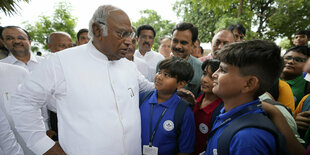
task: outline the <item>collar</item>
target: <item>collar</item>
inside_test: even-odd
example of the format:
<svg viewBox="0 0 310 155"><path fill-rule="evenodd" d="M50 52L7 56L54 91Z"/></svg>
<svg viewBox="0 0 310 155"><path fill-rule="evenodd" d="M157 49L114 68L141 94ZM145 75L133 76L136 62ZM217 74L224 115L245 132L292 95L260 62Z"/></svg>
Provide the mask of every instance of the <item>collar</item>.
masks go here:
<svg viewBox="0 0 310 155"><path fill-rule="evenodd" d="M181 99L177 94L177 92L174 93L168 100L164 102L159 104L157 98L157 94L158 94L157 90L154 90L154 91L149 100L149 104L157 104L164 107L170 108L174 106L174 104L178 104L179 103Z"/></svg>
<svg viewBox="0 0 310 155"><path fill-rule="evenodd" d="M199 96L196 100L196 105L199 107L197 107L198 109L196 110L202 110L206 113L207 113L211 110L208 109L215 109L215 107L217 107L222 101L222 99L220 98L218 98L213 101L205 107L201 109L200 107L203 99L206 94L204 92L203 94Z"/></svg>
<svg viewBox="0 0 310 155"><path fill-rule="evenodd" d="M286 81L290 86L294 85L298 82L302 80L303 80L303 74L301 74L301 75L297 77L294 79Z"/></svg>
<svg viewBox="0 0 310 155"><path fill-rule="evenodd" d="M106 55L102 53L97 49L96 48L93 44L92 40L90 41L85 45L87 50L88 50L91 55L95 57L94 58L101 60L109 61ZM82 44L81 46L83 46Z"/></svg>
<svg viewBox="0 0 310 155"><path fill-rule="evenodd" d="M11 51L9 55L7 58L8 63L13 64L14 64L19 61L21 60L18 60L12 53L11 55ZM30 60L26 63L28 64L30 62L38 63L38 61L35 55L30 51Z"/></svg>
<svg viewBox="0 0 310 155"><path fill-rule="evenodd" d="M218 117L222 120L225 120L232 116L234 114L241 110L246 108L246 107L254 104L258 104L260 101L261 100L257 99L256 100L249 102L245 104L243 104L239 106L234 108L227 112L225 112L225 107L223 107L220 111L220 113ZM225 102L224 103L225 105Z"/></svg>

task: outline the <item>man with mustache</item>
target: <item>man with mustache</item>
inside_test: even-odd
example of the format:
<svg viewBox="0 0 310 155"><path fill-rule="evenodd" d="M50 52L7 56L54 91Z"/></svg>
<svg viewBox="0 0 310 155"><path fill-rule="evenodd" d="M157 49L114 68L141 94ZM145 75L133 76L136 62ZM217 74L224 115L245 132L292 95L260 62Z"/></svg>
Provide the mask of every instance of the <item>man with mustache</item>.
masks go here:
<svg viewBox="0 0 310 155"><path fill-rule="evenodd" d="M224 29L217 32L212 39L211 44L211 53L209 55L199 58L200 61L203 62L207 59L212 59L217 57L217 54L218 52L224 45L229 44L235 42L235 37L233 33L230 30Z"/></svg>
<svg viewBox="0 0 310 155"><path fill-rule="evenodd" d="M1 60L0 62L6 63L14 65L20 66L31 72L38 66L39 66L44 57L36 56L31 52L30 46L31 48L31 37L30 37L28 32L25 30L17 26L6 26L3 30L1 35L0 35L4 45L10 52L11 54L7 57ZM46 108L45 106L41 108L42 113L41 114L43 117L45 128L47 131L49 128L48 118L48 113ZM30 155L35 153L31 152L27 146L26 148L26 143L23 141L19 141L22 147L25 154ZM18 134L16 137L20 140L21 140L21 138Z"/></svg>
<svg viewBox="0 0 310 155"><path fill-rule="evenodd" d="M156 71L156 67L158 63L159 62L165 58L159 53L154 51L152 51L152 46L154 42L154 39L156 35L156 33L153 27L149 25L143 25L139 27L138 27L137 31L138 43L138 50L136 50L134 56L143 59L149 65L144 67L148 67L149 73L149 75L145 77L150 81L153 82L154 80L155 75Z"/></svg>
<svg viewBox="0 0 310 155"><path fill-rule="evenodd" d="M184 88L191 91L195 96L198 96L200 85L200 79L202 75L202 71L201 68L202 63L197 59L192 56L191 57L191 52L194 47L194 42L197 40L198 36L198 29L193 24L184 22L180 22L182 23L177 24L173 30L172 33L172 46L171 44L173 56L179 57L184 59L191 64L194 70L194 75L192 79Z"/></svg>

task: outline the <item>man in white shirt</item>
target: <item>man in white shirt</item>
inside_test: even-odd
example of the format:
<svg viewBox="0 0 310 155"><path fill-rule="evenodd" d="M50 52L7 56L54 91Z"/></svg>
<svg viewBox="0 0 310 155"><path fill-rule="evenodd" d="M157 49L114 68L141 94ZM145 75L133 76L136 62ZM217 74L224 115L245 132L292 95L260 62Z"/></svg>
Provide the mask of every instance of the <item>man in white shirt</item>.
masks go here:
<svg viewBox="0 0 310 155"><path fill-rule="evenodd" d="M154 84L150 83L137 70L134 63L124 58L131 41L134 36L132 32L131 26L129 18L125 12L111 5L102 5L95 12L89 23L89 34L92 39L85 45L67 49L49 56L30 76L19 88L16 94L12 95L12 112L16 127L21 135L27 142L28 146L37 154L83 154L100 155L104 154L115 155L125 154L132 155L136 155L141 154L141 129L139 107L139 91L145 91L154 89ZM43 121L40 115L40 110L51 93L56 99L58 122L59 144L50 139L45 133Z"/></svg>
<svg viewBox="0 0 310 155"><path fill-rule="evenodd" d="M153 82L154 81L154 77L156 73L156 69L158 62L159 62L165 58L159 53L151 50L152 46L154 42L154 39L156 35L156 33L153 27L149 25L143 25L139 27L138 27L137 31L138 43L138 50L136 50L134 56L143 59L146 63L147 61L148 66L144 66L144 67L148 67L149 72L149 76L146 77L148 80Z"/></svg>
<svg viewBox="0 0 310 155"><path fill-rule="evenodd" d="M28 32L25 30L17 26L6 26L7 27L4 27L1 36L0 34L1 40L2 40L5 47L10 51L10 55L7 57L1 60L0 61L1 62L15 65L20 66L31 72L38 66L40 65L40 63L45 59L42 57L36 56L32 53L30 48L31 46L31 38ZM49 130L49 118L48 114L47 109L46 107L42 107L41 112L44 119L44 123L46 130ZM29 154L30 155L35 153L31 152L28 148L23 148L25 153Z"/></svg>
<svg viewBox="0 0 310 155"><path fill-rule="evenodd" d="M136 47L136 35L132 40L131 44L128 49L128 51L125 57L129 60L134 62L136 64L137 68L140 72L140 73L146 77L148 77L149 73L148 67L146 66L148 66L146 62L142 59L134 56L135 51ZM136 34L136 31L134 27L132 27L133 30Z"/></svg>
<svg viewBox="0 0 310 155"><path fill-rule="evenodd" d="M9 106L10 108L10 96L12 92L16 90L17 86L21 83L28 74L27 70L21 67L14 65L3 63L0 62L0 118L0 154L5 154L12 155L10 154L18 155L22 155L25 153L26 155L31 154L30 150L27 148L25 143L17 132L14 126L14 123L11 116L10 115Z"/></svg>

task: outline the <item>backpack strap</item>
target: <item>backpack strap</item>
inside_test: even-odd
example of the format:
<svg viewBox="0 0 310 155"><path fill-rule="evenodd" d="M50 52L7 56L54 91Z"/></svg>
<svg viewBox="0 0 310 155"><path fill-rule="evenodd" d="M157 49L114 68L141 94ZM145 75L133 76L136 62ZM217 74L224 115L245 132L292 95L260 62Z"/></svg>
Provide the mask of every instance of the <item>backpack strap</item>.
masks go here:
<svg viewBox="0 0 310 155"><path fill-rule="evenodd" d="M229 124L223 131L218 140L217 146L217 150L219 155L229 155L230 153L229 151L230 143L233 137L236 133L242 129L247 128L256 128L265 130L271 133L275 138L277 146L276 153L278 155L284 155L288 154L288 152L286 148L285 139L283 135L281 134L268 117L258 113L252 113L254 114L250 114L242 116L236 119Z"/></svg>
<svg viewBox="0 0 310 155"><path fill-rule="evenodd" d="M220 110L224 107L224 102L222 101L214 110L211 117L210 126L209 128L212 129L212 127L215 121L217 116L220 114Z"/></svg>
<svg viewBox="0 0 310 155"><path fill-rule="evenodd" d="M139 98L139 108L143 103L146 99L147 99L152 95L154 91L147 91L143 93L142 93Z"/></svg>
<svg viewBox="0 0 310 155"><path fill-rule="evenodd" d="M185 101L182 98L181 100L177 106L175 110L174 116L175 132L177 136L177 145L176 149L177 147L176 153L180 152L179 151L179 140L181 132L181 129L183 121L184 115L186 110L189 106L189 103Z"/></svg>

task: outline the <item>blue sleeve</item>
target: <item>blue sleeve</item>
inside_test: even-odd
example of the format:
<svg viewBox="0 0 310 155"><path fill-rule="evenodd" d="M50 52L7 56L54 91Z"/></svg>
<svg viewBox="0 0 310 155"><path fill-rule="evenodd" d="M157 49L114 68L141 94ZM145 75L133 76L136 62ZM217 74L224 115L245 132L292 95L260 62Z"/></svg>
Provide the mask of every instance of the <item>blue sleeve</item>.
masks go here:
<svg viewBox="0 0 310 155"><path fill-rule="evenodd" d="M275 155L276 153L276 147L277 147L275 138L272 134L265 130L254 128L247 128L241 130L234 135L231 141L230 146L230 154L233 155L247 154L256 155L267 155L265 154L271 155Z"/></svg>
<svg viewBox="0 0 310 155"><path fill-rule="evenodd" d="M183 122L181 128L181 132L179 142L179 151L182 153L190 153L194 152L195 136L195 123L194 116L192 110L188 107L184 114Z"/></svg>

